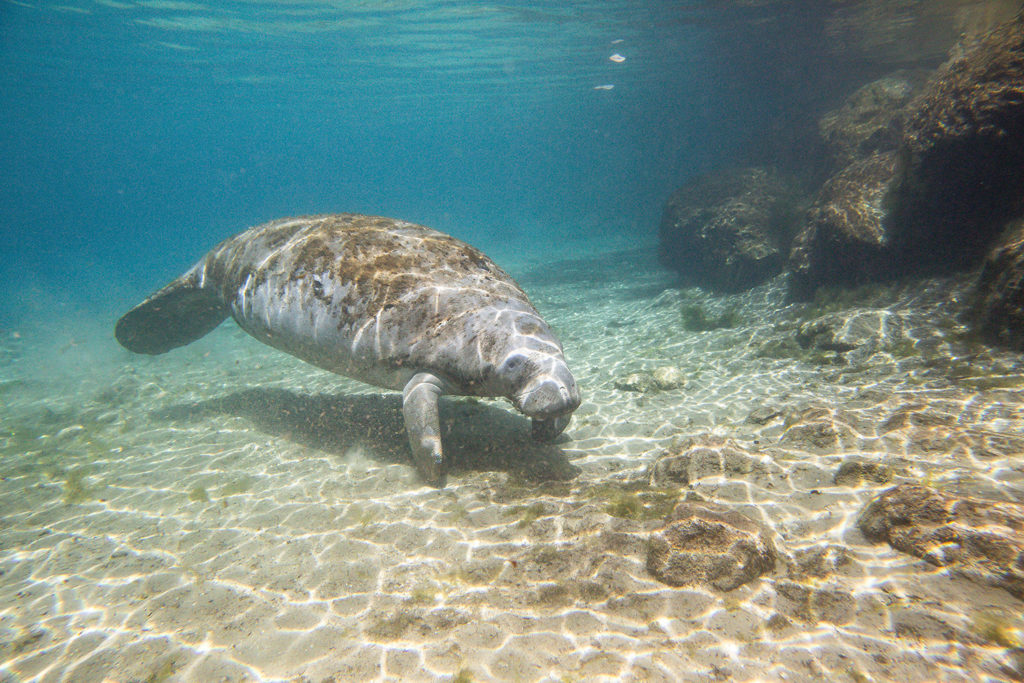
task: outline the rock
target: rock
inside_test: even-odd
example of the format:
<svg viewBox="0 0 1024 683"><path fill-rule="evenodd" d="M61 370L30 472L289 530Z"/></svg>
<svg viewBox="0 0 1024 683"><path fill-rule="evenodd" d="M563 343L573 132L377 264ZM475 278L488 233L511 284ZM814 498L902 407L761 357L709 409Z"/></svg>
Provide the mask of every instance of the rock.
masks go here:
<svg viewBox="0 0 1024 683"><path fill-rule="evenodd" d="M813 624L821 622L837 624L845 624L853 620L856 610L856 602L851 592L840 589L817 588L786 580L776 582L776 590L780 598L780 607L794 617L804 622Z"/></svg>
<svg viewBox="0 0 1024 683"><path fill-rule="evenodd" d="M744 450L733 440L707 436L685 441L679 448L661 455L648 467L648 480L653 489L687 485L705 477L736 477L760 486L770 476L784 476L783 469L766 458L762 459Z"/></svg>
<svg viewBox="0 0 1024 683"><path fill-rule="evenodd" d="M852 563L849 551L843 546L829 544L797 551L793 553L793 564L789 570L790 579L799 580L806 580L807 578L822 579L828 578Z"/></svg>
<svg viewBox="0 0 1024 683"><path fill-rule="evenodd" d="M848 459L843 461L834 477L834 484L842 486L857 487L866 482L870 484L885 484L892 480L893 474L892 468L880 462L867 461L856 459Z"/></svg>
<svg viewBox="0 0 1024 683"><path fill-rule="evenodd" d="M755 286L781 272L789 247L794 217L792 192L773 172L754 167L703 176L678 189L667 202L659 230L659 259L663 265L678 272L686 283L718 291L735 292Z"/></svg>
<svg viewBox="0 0 1024 683"><path fill-rule="evenodd" d="M104 389L98 392L95 398L98 402L114 406L119 406L136 398L140 392L141 382L132 374L122 374L117 380Z"/></svg>
<svg viewBox="0 0 1024 683"><path fill-rule="evenodd" d="M642 393L646 393L650 391L653 385L653 381L649 374L643 373L632 373L624 377L613 381L613 386L617 389L634 392Z"/></svg>
<svg viewBox="0 0 1024 683"><path fill-rule="evenodd" d="M1006 237L989 253L976 286L974 312L974 328L990 343L1009 347L1015 350L1024 350L1024 219L1017 221L1008 228Z"/></svg>
<svg viewBox="0 0 1024 683"><path fill-rule="evenodd" d="M1005 502L994 502L943 494L931 488L914 484L901 484L884 492L868 505L857 522L858 528L872 541L886 541L895 549L913 555L939 567L948 567L970 579L1003 588L1016 598L1024 600L1024 505Z"/></svg>
<svg viewBox="0 0 1024 683"><path fill-rule="evenodd" d="M895 152L879 152L852 164L826 181L808 212L804 226L794 239L789 256L789 268L791 272L790 295L799 300L809 299L820 286L853 287L879 278L892 277L891 258L883 201L893 181L896 167Z"/></svg>
<svg viewBox="0 0 1024 683"><path fill-rule="evenodd" d="M616 389L640 393L649 393L661 390L671 390L683 387L686 382L681 370L675 367L666 366L657 368L650 372L640 372L632 373L622 378L615 379L612 384Z"/></svg>
<svg viewBox="0 0 1024 683"><path fill-rule="evenodd" d="M656 367L651 374L654 385L659 389L664 391L676 389L685 386L686 381L681 370L673 366Z"/></svg>
<svg viewBox="0 0 1024 683"><path fill-rule="evenodd" d="M719 590L728 591L772 571L776 561L776 551L767 531L754 521L731 509L711 503L684 502L679 504L666 518L664 527L653 532L649 538L647 560L647 570L659 580L671 586L708 584Z"/></svg>
<svg viewBox="0 0 1024 683"><path fill-rule="evenodd" d="M782 416L782 411L768 406L762 406L753 410L746 418L746 422L753 424L764 425Z"/></svg>
<svg viewBox="0 0 1024 683"><path fill-rule="evenodd" d="M900 265L929 273L942 273L975 266L989 249L1005 223L1024 208L1024 10L1014 18L976 41L959 48L953 58L942 67L904 111L897 178L889 197L892 245L900 255Z"/></svg>
<svg viewBox="0 0 1024 683"><path fill-rule="evenodd" d="M785 429L780 438L781 444L814 452L834 451L840 446L842 441L851 442L854 438L854 431L850 426L838 420L828 409L811 408L787 416L784 425Z"/></svg>
<svg viewBox="0 0 1024 683"><path fill-rule="evenodd" d="M900 138L898 112L909 101L926 79L923 71L898 71L862 86L849 96L838 109L826 113L819 121L819 131L829 152L834 168L841 169L876 152L892 151L896 149Z"/></svg>
<svg viewBox="0 0 1024 683"><path fill-rule="evenodd" d="M828 314L801 324L796 335L797 344L805 350L826 351L844 354L856 351L849 359L860 361L878 351L895 347L905 339L903 321L899 316L887 310L873 309L854 309L840 313Z"/></svg>

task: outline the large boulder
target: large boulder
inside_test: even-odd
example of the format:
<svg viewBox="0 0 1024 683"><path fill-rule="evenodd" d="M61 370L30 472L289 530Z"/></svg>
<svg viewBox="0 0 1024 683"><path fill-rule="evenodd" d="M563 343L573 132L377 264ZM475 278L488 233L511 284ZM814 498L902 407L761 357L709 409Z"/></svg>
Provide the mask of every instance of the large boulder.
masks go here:
<svg viewBox="0 0 1024 683"><path fill-rule="evenodd" d="M989 254L977 283L975 304L973 308L975 316L975 327L988 342L1009 347L1018 350L1024 350L1024 218L1010 225L1005 235Z"/></svg>
<svg viewBox="0 0 1024 683"><path fill-rule="evenodd" d="M893 246L904 266L926 272L947 272L976 265L990 248L1005 222L1024 207L1024 10L1012 20L962 49L931 78L920 95L904 109L897 176L887 201Z"/></svg>
<svg viewBox="0 0 1024 683"><path fill-rule="evenodd" d="M775 174L763 168L745 168L703 176L678 189L667 202L659 230L659 258L663 265L677 271L685 283L723 292L735 292L755 286L781 272L789 246L793 223L793 193Z"/></svg>
<svg viewBox="0 0 1024 683"><path fill-rule="evenodd" d="M790 292L797 299L808 299L819 286L855 286L880 278L892 277L896 270L883 203L893 181L896 165L896 155L892 151L875 153L850 165L829 179L820 190L817 199L807 213L804 226L794 239L789 258L789 268L791 272Z"/></svg>
<svg viewBox="0 0 1024 683"><path fill-rule="evenodd" d="M899 113L925 81L925 72L916 70L904 70L893 73L862 86L848 97L840 107L825 114L818 122L819 132L827 148L834 169L840 170L875 153L896 150L900 140Z"/></svg>
<svg viewBox="0 0 1024 683"><path fill-rule="evenodd" d="M948 495L925 486L913 484L902 484L884 492L868 505L857 522L858 527L870 541L887 541L894 549L916 556L936 566L946 567L970 579L1003 588L1018 599L1024 600L1024 505L1005 502L994 502Z"/></svg>

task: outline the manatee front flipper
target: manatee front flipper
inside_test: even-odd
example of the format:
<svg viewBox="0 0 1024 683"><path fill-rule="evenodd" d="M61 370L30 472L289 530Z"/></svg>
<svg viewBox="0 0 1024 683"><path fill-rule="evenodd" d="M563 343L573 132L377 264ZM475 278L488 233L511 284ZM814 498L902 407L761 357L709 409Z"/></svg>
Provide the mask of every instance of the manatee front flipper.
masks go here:
<svg viewBox="0 0 1024 683"><path fill-rule="evenodd" d="M446 474L441 442L438 406L438 399L444 392L444 381L432 374L423 372L417 374L408 382L403 391L403 413L414 462L421 476L427 483L439 487L444 487Z"/></svg>
<svg viewBox="0 0 1024 683"><path fill-rule="evenodd" d="M545 419L532 418L532 428L531 433L534 440L542 442L551 442L561 434L569 423L572 415L564 415L553 418Z"/></svg>
<svg viewBox="0 0 1024 683"><path fill-rule="evenodd" d="M203 336L212 330L228 316L229 311L215 290L201 288L196 285L197 278L193 269L150 296L119 319L115 328L115 335L119 343L127 349L137 353L160 354L189 343Z"/></svg>

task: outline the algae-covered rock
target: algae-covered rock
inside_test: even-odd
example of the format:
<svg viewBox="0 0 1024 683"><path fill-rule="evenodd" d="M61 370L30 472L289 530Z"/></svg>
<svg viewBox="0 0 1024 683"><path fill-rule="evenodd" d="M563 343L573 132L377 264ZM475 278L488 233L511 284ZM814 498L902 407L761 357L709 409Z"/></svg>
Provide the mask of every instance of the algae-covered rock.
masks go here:
<svg viewBox="0 0 1024 683"><path fill-rule="evenodd" d="M901 484L882 493L865 508L857 523L858 528L872 541L887 541L894 549L916 556L936 566L947 567L971 579L1003 588L1017 598L1024 600L1024 505L948 495L931 488L915 484Z"/></svg>
<svg viewBox="0 0 1024 683"><path fill-rule="evenodd" d="M723 506L705 502L686 502L678 504L666 518L664 526L651 534L648 545L647 568L659 581L674 586L707 584L719 590L729 591L772 571L776 561L776 551L768 533L762 526L740 513Z"/></svg>
<svg viewBox="0 0 1024 683"><path fill-rule="evenodd" d="M853 163L829 179L821 188L814 203L807 213L803 227L793 240L788 267L791 272L790 293L795 299L809 299L820 286L852 287L880 278L894 277L893 257L889 243L889 228L883 203L895 177L896 154L890 151L876 153Z"/></svg>
<svg viewBox="0 0 1024 683"><path fill-rule="evenodd" d="M822 316L801 324L796 335L796 340L801 348L819 351L830 351L843 354L855 351L857 359L862 359L878 351L895 348L904 338L904 325L900 316L886 310L872 310L860 309Z"/></svg>
<svg viewBox="0 0 1024 683"><path fill-rule="evenodd" d="M827 113L819 120L819 131L825 143L835 168L841 169L874 153L895 150L899 142L899 111L911 98L921 86L925 79L924 71L897 71L871 82L857 89L838 108Z"/></svg>
<svg viewBox="0 0 1024 683"><path fill-rule="evenodd" d="M844 486L856 487L864 484L873 485L885 484L892 480L894 474L892 468L884 463L876 461L871 461L855 458L851 458L843 461L834 476L834 484Z"/></svg>

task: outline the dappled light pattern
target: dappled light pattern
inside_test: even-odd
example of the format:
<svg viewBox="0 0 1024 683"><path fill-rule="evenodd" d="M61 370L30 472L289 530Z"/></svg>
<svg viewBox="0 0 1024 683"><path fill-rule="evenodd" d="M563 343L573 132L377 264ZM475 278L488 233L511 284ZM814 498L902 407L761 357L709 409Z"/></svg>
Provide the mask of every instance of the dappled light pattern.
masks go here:
<svg viewBox="0 0 1024 683"><path fill-rule="evenodd" d="M620 265L650 256L630 253L554 270L592 278L574 289L538 270L520 279L562 341L585 398L565 434L552 445L532 441L529 422L503 401L452 398L441 408L443 439L452 460L446 489L423 486L407 454L399 397L315 369L224 326L200 342L159 359L128 357L43 380L21 369L40 365L30 332L0 360L0 389L5 405L0 455L0 680L451 680L681 680L1012 680L1024 674L1024 603L1005 590L865 538L856 523L866 506L893 485L910 482L950 495L1024 503L1024 377L1019 356L978 345L957 321L967 281L941 281L864 291L806 304L787 304L779 280L732 298L679 288L657 270ZM680 502L744 515L773 546L774 566L729 591L696 581L673 588L647 572L649 541ZM617 379L666 367L677 368L686 382L638 391L616 388ZM717 325L703 331L686 328L694 306ZM61 353L83 355L92 341Z"/></svg>

